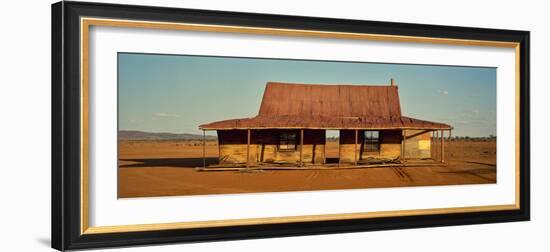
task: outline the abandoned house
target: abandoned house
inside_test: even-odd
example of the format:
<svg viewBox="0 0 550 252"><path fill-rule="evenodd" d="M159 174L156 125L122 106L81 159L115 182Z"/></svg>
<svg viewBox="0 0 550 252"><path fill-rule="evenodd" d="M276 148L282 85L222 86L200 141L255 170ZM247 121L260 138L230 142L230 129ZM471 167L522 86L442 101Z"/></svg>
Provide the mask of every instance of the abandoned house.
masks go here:
<svg viewBox="0 0 550 252"><path fill-rule="evenodd" d="M390 85L328 85L267 82L258 115L250 118L224 120L201 125L200 130L217 130L220 164L250 166L269 163L274 164L291 164L299 166L326 164L327 130L339 131L338 155L337 164L357 165L373 159L437 159L432 152L432 146L437 143L439 160L443 163L444 151L444 132L448 131L450 137L452 127L448 124L433 122L402 116L397 86L392 79Z"/></svg>

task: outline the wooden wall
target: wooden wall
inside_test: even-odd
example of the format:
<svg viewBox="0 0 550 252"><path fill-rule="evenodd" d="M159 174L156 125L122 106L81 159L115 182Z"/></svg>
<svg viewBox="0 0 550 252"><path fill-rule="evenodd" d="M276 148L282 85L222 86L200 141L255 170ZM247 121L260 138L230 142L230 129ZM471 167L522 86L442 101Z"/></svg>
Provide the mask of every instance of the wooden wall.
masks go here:
<svg viewBox="0 0 550 252"><path fill-rule="evenodd" d="M339 135L339 148L340 163L345 163L349 162L353 163L355 160L355 149L356 151L355 144L355 130L340 130ZM360 130L358 133L358 143L362 142L362 135ZM359 159L360 148L360 144L357 144L357 158Z"/></svg>
<svg viewBox="0 0 550 252"><path fill-rule="evenodd" d="M291 163L298 164L300 161L300 150L299 146L300 140L300 130L295 130L297 137L297 146L296 150L279 150L278 146L279 142L279 133L283 130L251 130L251 136L249 162L252 164L260 162L265 163ZM234 164L239 163L246 163L247 145L247 130L219 130L218 133L220 153L220 163ZM303 163L312 163L321 164L325 162L324 150L326 138L324 130L304 130Z"/></svg>
<svg viewBox="0 0 550 252"><path fill-rule="evenodd" d="M375 158L383 158L392 159L400 157L401 153L401 130L387 130L379 131L380 152L367 152L364 147L363 142L364 134L364 130L358 130L357 160L361 160L366 159L370 157ZM353 163L355 159L355 130L340 130L340 163Z"/></svg>
<svg viewBox="0 0 550 252"><path fill-rule="evenodd" d="M416 159L431 158L431 131L421 130L405 130L406 139L405 144L404 149L405 147L405 153L404 158Z"/></svg>
<svg viewBox="0 0 550 252"><path fill-rule="evenodd" d="M355 130L341 130L339 146L340 150L340 163L354 163L356 157L358 161L370 158L376 158L393 159L401 157L402 139L402 130L385 130L379 131L380 147L380 152L367 152L363 145L363 140L364 134L362 130L358 130L358 139L357 150L355 147ZM261 163L287 163L298 164L300 160L300 130L295 130L297 133L297 146L296 150L279 150L278 146L279 142L279 135L282 130L251 130L251 136L249 160L250 164ZM242 164L246 163L247 146L247 130L218 130L220 161L221 164ZM304 164L325 164L325 158L326 130L304 130L303 161ZM406 130L405 133L407 137L405 143L405 158L431 158L431 144L430 131L414 130Z"/></svg>
<svg viewBox="0 0 550 252"><path fill-rule="evenodd" d="M392 159L399 158L401 155L401 151L402 131L400 130L392 130L390 131L381 131L381 157L383 158L387 158Z"/></svg>

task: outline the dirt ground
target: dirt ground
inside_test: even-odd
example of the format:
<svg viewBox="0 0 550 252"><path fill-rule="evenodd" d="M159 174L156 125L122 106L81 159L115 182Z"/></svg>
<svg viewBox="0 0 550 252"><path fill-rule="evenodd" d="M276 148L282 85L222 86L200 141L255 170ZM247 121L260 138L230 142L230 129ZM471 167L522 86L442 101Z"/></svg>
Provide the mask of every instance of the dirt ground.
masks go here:
<svg viewBox="0 0 550 252"><path fill-rule="evenodd" d="M203 166L201 141L119 141L118 198L137 197L242 193L293 191L342 189L446 185L496 183L496 141L454 141L445 143L446 165L411 167L391 167L331 170L264 170L244 172L240 171L196 171L195 168ZM218 151L217 141L207 141L206 158L207 165L217 163ZM337 142L329 142L327 146L327 158L337 158L338 150Z"/></svg>

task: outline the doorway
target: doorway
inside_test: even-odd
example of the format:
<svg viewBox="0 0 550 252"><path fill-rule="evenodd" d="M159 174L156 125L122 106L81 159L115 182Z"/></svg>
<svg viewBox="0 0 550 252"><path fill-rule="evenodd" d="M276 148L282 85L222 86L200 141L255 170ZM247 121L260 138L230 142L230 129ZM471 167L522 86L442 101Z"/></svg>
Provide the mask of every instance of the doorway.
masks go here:
<svg viewBox="0 0 550 252"><path fill-rule="evenodd" d="M340 131L338 130L326 130L325 155L326 164L338 164L339 162L340 136Z"/></svg>

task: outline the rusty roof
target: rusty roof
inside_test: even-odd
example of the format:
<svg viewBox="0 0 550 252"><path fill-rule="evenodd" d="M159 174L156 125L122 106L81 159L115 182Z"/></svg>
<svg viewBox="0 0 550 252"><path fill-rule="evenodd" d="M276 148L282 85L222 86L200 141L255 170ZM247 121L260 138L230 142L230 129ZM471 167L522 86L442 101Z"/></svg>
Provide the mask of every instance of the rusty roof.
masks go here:
<svg viewBox="0 0 550 252"><path fill-rule="evenodd" d="M266 86L258 116L293 116L316 117L320 116L327 117L356 117L386 119L395 119L401 117L401 112L397 86L347 85L293 84L269 82Z"/></svg>
<svg viewBox="0 0 550 252"><path fill-rule="evenodd" d="M401 111L397 86L391 85L333 85L311 84L300 84L273 82L267 82L259 113L256 117L251 118L233 119L221 121L200 125L199 129L210 130L243 129L281 128L339 129L402 129L406 128L415 129L451 129L450 125L406 117L401 115Z"/></svg>

